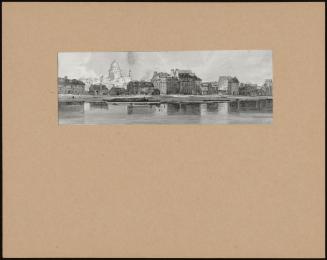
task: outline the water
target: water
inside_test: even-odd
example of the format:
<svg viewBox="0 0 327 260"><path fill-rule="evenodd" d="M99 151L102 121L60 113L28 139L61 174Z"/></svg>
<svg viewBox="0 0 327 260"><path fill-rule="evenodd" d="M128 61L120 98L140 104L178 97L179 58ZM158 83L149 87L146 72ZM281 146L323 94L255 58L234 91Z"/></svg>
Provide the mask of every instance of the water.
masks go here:
<svg viewBox="0 0 327 260"><path fill-rule="evenodd" d="M153 124L270 124L272 121L272 100L256 100L251 101L244 101L193 103L163 103L159 104L139 103L120 103L96 102L77 101L69 102L59 102L59 124Z"/></svg>

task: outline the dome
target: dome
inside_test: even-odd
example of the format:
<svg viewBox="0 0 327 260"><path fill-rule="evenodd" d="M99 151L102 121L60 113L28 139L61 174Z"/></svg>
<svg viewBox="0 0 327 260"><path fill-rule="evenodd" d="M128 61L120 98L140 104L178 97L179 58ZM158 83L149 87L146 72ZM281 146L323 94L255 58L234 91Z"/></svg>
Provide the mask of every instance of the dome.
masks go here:
<svg viewBox="0 0 327 260"><path fill-rule="evenodd" d="M119 65L117 61L115 59L111 64L111 68L119 68Z"/></svg>

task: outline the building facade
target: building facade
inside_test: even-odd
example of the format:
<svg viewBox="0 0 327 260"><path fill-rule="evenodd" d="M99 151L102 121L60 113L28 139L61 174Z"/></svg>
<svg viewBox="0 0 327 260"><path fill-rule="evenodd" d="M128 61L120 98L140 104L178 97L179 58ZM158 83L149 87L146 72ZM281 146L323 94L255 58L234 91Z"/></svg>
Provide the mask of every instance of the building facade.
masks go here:
<svg viewBox="0 0 327 260"><path fill-rule="evenodd" d="M153 84L155 89L158 89L160 92L160 94L190 94L194 95L208 92L207 85L201 89L202 80L198 77L190 70L172 69L170 74L162 72L155 72L151 81Z"/></svg>
<svg viewBox="0 0 327 260"><path fill-rule="evenodd" d="M200 89L201 91L201 95L207 95L209 94L209 90L211 85L210 83L201 83Z"/></svg>
<svg viewBox="0 0 327 260"><path fill-rule="evenodd" d="M257 84L247 83L240 83L239 90L239 95L248 96L254 96L258 95L258 86Z"/></svg>
<svg viewBox="0 0 327 260"><path fill-rule="evenodd" d="M179 92L180 94L199 95L202 93L201 87L202 79L201 79L194 74L196 73L190 72L180 72L179 70L178 74L179 88Z"/></svg>
<svg viewBox="0 0 327 260"><path fill-rule="evenodd" d="M239 95L239 82L237 78L236 77L228 76L220 76L218 82L218 92L222 94L233 95Z"/></svg>
<svg viewBox="0 0 327 260"><path fill-rule="evenodd" d="M272 96L272 79L266 79L262 87L262 89L265 95L268 96Z"/></svg>
<svg viewBox="0 0 327 260"><path fill-rule="evenodd" d="M58 93L61 94L68 94L81 95L86 93L85 90L85 83L76 79L69 79L66 77L64 78L58 78Z"/></svg>
<svg viewBox="0 0 327 260"><path fill-rule="evenodd" d="M213 94L218 94L219 84L218 86L218 81L212 81L214 82L210 82L212 89Z"/></svg>
<svg viewBox="0 0 327 260"><path fill-rule="evenodd" d="M179 83L177 78L167 73L161 72L157 72L155 71L151 80L152 83L155 89L158 89L160 92L160 94L175 94L179 93Z"/></svg>
<svg viewBox="0 0 327 260"><path fill-rule="evenodd" d="M94 84L90 86L89 90L89 94L94 95L108 95L109 93L109 91L107 87L103 84Z"/></svg>
<svg viewBox="0 0 327 260"><path fill-rule="evenodd" d="M152 82L144 81L130 81L127 85L127 93L131 95L140 94L152 94L154 90L154 85Z"/></svg>
<svg viewBox="0 0 327 260"><path fill-rule="evenodd" d="M214 87L212 82L204 82L202 83L201 84L201 94L204 95L211 95L218 94L218 89L215 85Z"/></svg>

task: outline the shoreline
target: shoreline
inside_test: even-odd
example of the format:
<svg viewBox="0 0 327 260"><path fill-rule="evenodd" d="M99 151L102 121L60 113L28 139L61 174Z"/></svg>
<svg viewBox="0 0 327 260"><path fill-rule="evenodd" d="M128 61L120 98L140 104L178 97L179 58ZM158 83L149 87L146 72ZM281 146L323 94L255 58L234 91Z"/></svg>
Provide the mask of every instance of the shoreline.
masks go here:
<svg viewBox="0 0 327 260"><path fill-rule="evenodd" d="M193 103L212 102L226 102L240 100L238 101L248 100L246 101L255 100L273 100L273 96L248 96L214 95L160 95L156 96L146 95L112 96L102 96L80 95L71 95L67 96L59 95L58 98L58 102L74 102L72 101L81 102L85 101L88 102L116 102L125 103L132 102L136 102L167 103L178 103L189 102Z"/></svg>

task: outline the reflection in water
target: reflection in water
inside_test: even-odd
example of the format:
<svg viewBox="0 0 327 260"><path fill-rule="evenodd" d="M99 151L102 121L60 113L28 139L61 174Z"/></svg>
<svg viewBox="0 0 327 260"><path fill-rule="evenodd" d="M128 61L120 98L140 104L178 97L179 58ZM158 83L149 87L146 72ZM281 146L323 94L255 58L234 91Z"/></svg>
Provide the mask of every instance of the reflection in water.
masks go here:
<svg viewBox="0 0 327 260"><path fill-rule="evenodd" d="M264 100L257 100L237 101L233 101L229 102L229 112L243 112L248 111L267 112L272 112L273 105L272 100L268 99L267 100L263 99Z"/></svg>
<svg viewBox="0 0 327 260"><path fill-rule="evenodd" d="M229 105L227 102L222 102L224 103L218 103L218 110L220 115L228 115L229 111L228 109Z"/></svg>
<svg viewBox="0 0 327 260"><path fill-rule="evenodd" d="M90 105L90 110L107 110L108 108L108 103L106 102L93 102L89 103Z"/></svg>
<svg viewBox="0 0 327 260"><path fill-rule="evenodd" d="M167 110L167 115L177 115L179 114L181 110L182 104L174 103L164 103L166 104L161 104L163 108Z"/></svg>
<svg viewBox="0 0 327 260"><path fill-rule="evenodd" d="M60 124L118 124L134 123L177 124L199 123L210 124L249 123L271 123L272 119L272 109L273 107L272 100L257 100L245 101L222 102L194 103L163 103L159 104L137 103L124 103L90 102L59 102L59 120Z"/></svg>
<svg viewBox="0 0 327 260"><path fill-rule="evenodd" d="M108 113L111 114L124 115L128 114L128 106L126 105L123 106L115 104L108 104L107 109L109 110Z"/></svg>
<svg viewBox="0 0 327 260"><path fill-rule="evenodd" d="M168 104L164 103L161 104L152 106L154 107L154 114L159 115L168 115Z"/></svg>
<svg viewBox="0 0 327 260"><path fill-rule="evenodd" d="M90 111L90 109L91 105L90 104L92 103L88 102L84 102L84 111L86 112Z"/></svg>
<svg viewBox="0 0 327 260"><path fill-rule="evenodd" d="M219 103L217 102L213 102L215 103L207 103L207 112L215 112L219 109L218 108Z"/></svg>
<svg viewBox="0 0 327 260"><path fill-rule="evenodd" d="M200 115L203 116L207 114L207 104L205 103L201 103L200 106Z"/></svg>
<svg viewBox="0 0 327 260"><path fill-rule="evenodd" d="M127 110L129 115L132 114L142 114L140 115L147 114L152 114L154 111L155 110L153 106L146 104L131 104L127 106L128 110Z"/></svg>
<svg viewBox="0 0 327 260"><path fill-rule="evenodd" d="M76 101L78 102L59 102L58 109L59 109L59 113L61 112L63 113L68 112L66 113L73 112L84 112L84 102L80 102Z"/></svg>
<svg viewBox="0 0 327 260"><path fill-rule="evenodd" d="M87 112L106 110L108 109L108 105L107 102L84 102L83 107L84 105L84 112Z"/></svg>

